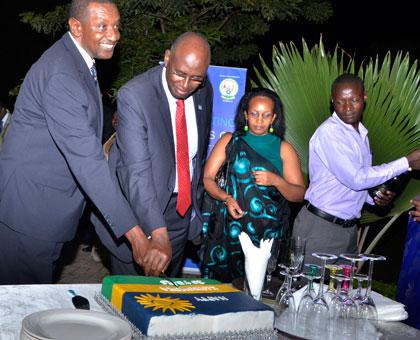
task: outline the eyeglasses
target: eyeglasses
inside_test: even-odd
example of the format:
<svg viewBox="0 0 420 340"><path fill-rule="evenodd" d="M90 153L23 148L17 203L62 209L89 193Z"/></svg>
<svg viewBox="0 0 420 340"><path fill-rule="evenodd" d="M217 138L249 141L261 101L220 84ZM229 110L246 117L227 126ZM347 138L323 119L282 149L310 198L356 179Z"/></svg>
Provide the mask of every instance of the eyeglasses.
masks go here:
<svg viewBox="0 0 420 340"><path fill-rule="evenodd" d="M249 112L247 113L248 117L254 119L258 119L260 117L264 120L272 119L274 115L272 112L267 112L261 113L253 111L254 112Z"/></svg>
<svg viewBox="0 0 420 340"><path fill-rule="evenodd" d="M188 75L181 72L172 70L171 73L173 75L180 80L186 80L201 84L205 81L206 77L204 76L188 76Z"/></svg>

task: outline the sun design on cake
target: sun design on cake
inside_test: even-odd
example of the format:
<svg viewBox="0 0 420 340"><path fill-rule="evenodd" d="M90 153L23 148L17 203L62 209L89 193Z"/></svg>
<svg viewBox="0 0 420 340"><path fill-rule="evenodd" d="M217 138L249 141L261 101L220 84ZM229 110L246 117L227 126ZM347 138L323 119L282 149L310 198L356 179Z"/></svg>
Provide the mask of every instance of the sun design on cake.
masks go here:
<svg viewBox="0 0 420 340"><path fill-rule="evenodd" d="M168 310L175 314L179 311L184 312L189 312L196 307L188 300L183 300L179 298L162 297L158 294L154 296L150 294L143 294L139 296L135 296L136 301L140 304L144 306L144 308L153 308L153 312L160 309L164 312Z"/></svg>

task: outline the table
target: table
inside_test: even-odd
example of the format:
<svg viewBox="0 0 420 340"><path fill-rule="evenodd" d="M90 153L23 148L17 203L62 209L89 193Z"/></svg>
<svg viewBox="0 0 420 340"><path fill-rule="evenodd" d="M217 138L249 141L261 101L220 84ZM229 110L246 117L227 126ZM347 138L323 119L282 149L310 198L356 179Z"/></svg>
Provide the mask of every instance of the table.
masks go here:
<svg viewBox="0 0 420 340"><path fill-rule="evenodd" d="M74 308L71 301L71 297L67 291L72 288L77 294L84 296L89 299L91 309L97 311L103 311L94 298L95 294L99 292L101 288L101 284L57 284L53 285L8 285L0 286L0 340L15 340L19 339L22 319L27 315L39 311L57 308ZM420 339L420 331L414 328L408 326L400 322L381 322L376 327L367 322L360 326L362 332L351 339L361 339L365 340L376 339L380 336L385 339ZM283 318L278 317L275 322L276 328L279 329L279 339L294 339L305 336L309 333L311 338L318 339L343 339L343 337L332 333L335 328L329 330L323 329L315 330L310 328L310 331L301 324L297 323L294 324ZM268 304L272 303L264 299Z"/></svg>
<svg viewBox="0 0 420 340"><path fill-rule="evenodd" d="M58 308L74 308L70 296L67 291L72 288L78 294L86 297L89 299L91 310L104 312L101 307L94 299L94 295L101 290L101 284L57 284L55 285L0 285L0 340L15 340L19 339L22 319L27 315L39 311Z"/></svg>
<svg viewBox="0 0 420 340"><path fill-rule="evenodd" d="M275 327L279 332L279 338L284 339L294 339L299 338L307 339L334 340L338 339L343 340L371 340L384 339L407 340L420 339L420 331L401 322L383 322L373 323L367 320L353 319L344 326L338 322L329 319L320 327L316 327L311 320L304 320L296 316L292 317L285 315L276 316L275 323ZM264 299L263 301L275 308L272 301L268 302Z"/></svg>

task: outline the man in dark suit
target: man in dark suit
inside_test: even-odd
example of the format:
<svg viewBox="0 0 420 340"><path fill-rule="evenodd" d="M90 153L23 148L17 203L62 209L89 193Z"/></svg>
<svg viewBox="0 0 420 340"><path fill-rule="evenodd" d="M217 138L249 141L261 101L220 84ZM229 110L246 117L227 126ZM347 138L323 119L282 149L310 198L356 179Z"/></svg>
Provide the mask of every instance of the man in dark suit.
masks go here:
<svg viewBox="0 0 420 340"><path fill-rule="evenodd" d="M168 275L175 276L181 271L184 249L188 239L192 240L198 237L201 231L200 210L203 194L202 171L206 156L210 132L213 91L206 75L210 60L210 48L205 38L197 33L187 32L176 39L170 50L165 50L164 65L155 67L136 77L123 86L118 93L118 108L117 147L112 147L110 155L110 164L115 164L122 189L142 227L148 234L169 235L172 249L172 260ZM124 246L114 249L111 259L112 273L117 274L138 274L135 265L124 257ZM185 117L187 136L182 134L182 117L183 113Z"/></svg>
<svg viewBox="0 0 420 340"><path fill-rule="evenodd" d="M26 75L16 102L13 120L0 155L0 284L51 283L53 276L54 262L59 256L63 243L73 238L87 198L91 200L100 212L115 240L120 240L125 236L131 244L134 260L145 268L146 273L156 274L164 270L170 260L170 251L156 239L148 240L111 174L102 153L101 138L103 119L100 93L93 58L108 59L112 57L114 48L119 38L119 12L112 0L73 0L70 8L69 19L69 31L41 56ZM99 236L106 231L103 227Z"/></svg>

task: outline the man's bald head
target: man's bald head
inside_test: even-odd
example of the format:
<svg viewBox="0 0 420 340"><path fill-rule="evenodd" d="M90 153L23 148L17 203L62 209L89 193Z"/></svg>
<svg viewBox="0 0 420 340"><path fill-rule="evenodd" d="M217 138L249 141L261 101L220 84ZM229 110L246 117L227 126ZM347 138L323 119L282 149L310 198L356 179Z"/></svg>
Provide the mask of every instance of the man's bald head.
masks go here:
<svg viewBox="0 0 420 340"><path fill-rule="evenodd" d="M164 59L166 68L166 77L169 89L172 95L178 99L186 99L205 81L207 70L210 63L211 54L209 45L206 39L200 34L193 32L186 32L177 38L172 45L170 50L166 50Z"/></svg>

